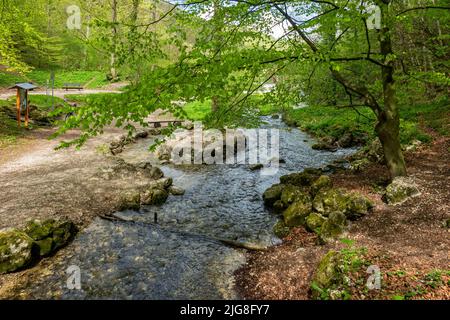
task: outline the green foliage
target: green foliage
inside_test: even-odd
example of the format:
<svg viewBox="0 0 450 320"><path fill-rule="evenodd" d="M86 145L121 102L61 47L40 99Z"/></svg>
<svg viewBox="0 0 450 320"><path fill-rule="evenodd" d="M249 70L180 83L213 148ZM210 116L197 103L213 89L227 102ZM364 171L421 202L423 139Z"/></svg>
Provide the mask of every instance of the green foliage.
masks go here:
<svg viewBox="0 0 450 320"><path fill-rule="evenodd" d="M55 88L62 88L65 83L79 83L87 88L98 88L109 83L104 72L98 71L68 71L60 70L55 72ZM23 76L4 73L0 73L0 87L9 87L19 82L32 82L42 87L48 86L46 84L52 85L49 81L51 71L47 70L34 70Z"/></svg>

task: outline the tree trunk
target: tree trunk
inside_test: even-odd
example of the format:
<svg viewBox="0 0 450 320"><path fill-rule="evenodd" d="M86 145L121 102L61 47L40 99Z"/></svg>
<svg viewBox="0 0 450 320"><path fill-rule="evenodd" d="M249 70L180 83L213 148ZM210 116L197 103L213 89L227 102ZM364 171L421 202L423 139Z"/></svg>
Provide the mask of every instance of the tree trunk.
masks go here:
<svg viewBox="0 0 450 320"><path fill-rule="evenodd" d="M112 21L113 25L112 30L112 45L110 65L110 71L112 81L117 79L116 61L117 31L117 25L116 27L117 19L117 0L112 0Z"/></svg>
<svg viewBox="0 0 450 320"><path fill-rule="evenodd" d="M400 122L398 108L396 102L396 95L394 75L394 66L391 36L391 18L389 14L389 0L380 1L382 27L379 34L380 49L384 59L384 64L382 67L383 95L384 105L383 111L378 114L378 123L376 127L376 131L382 145L388 169L392 179L398 176L403 176L407 175L406 166L401 147L399 133Z"/></svg>

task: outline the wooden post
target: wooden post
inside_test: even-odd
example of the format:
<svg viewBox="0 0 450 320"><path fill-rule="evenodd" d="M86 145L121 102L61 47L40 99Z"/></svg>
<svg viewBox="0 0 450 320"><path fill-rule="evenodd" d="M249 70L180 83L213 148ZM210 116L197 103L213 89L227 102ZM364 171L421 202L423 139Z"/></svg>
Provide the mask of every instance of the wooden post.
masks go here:
<svg viewBox="0 0 450 320"><path fill-rule="evenodd" d="M28 90L26 90L25 93L26 112L25 115L25 125L26 129L28 127L29 117L29 107L28 94Z"/></svg>
<svg viewBox="0 0 450 320"><path fill-rule="evenodd" d="M20 88L17 88L16 103L17 112L17 116L18 126L20 127L21 120L20 105Z"/></svg>

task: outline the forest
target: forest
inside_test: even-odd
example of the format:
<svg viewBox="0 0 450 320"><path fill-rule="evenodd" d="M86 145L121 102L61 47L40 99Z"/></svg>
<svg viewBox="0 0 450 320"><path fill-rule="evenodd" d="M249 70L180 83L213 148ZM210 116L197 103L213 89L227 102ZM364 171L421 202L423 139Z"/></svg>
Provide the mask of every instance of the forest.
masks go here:
<svg viewBox="0 0 450 320"><path fill-rule="evenodd" d="M450 248L450 5L447 0L4 0L0 2L0 182L5 186L0 193L0 300L20 299L249 300L446 300L450 299L450 273L448 255Z"/></svg>

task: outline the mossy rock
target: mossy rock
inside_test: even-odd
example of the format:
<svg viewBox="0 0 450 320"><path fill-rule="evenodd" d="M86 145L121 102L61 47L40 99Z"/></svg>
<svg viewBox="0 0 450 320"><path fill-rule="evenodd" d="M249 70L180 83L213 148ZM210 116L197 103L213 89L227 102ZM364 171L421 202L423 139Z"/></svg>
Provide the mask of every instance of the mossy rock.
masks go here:
<svg viewBox="0 0 450 320"><path fill-rule="evenodd" d="M120 197L120 202L118 210L120 211L129 209L132 210L139 210L141 205L141 195L139 191L137 190L128 190L124 192L123 192Z"/></svg>
<svg viewBox="0 0 450 320"><path fill-rule="evenodd" d="M158 188L153 188L141 194L141 203L144 205L160 205L165 203L169 195L169 194L166 190Z"/></svg>
<svg viewBox="0 0 450 320"><path fill-rule="evenodd" d="M323 257L318 266L312 281L311 290L312 288L312 299L322 299L326 298L327 293L327 289L332 287L334 285L342 283L342 275L340 271L339 264L342 258L340 252L335 251L331 250Z"/></svg>
<svg viewBox="0 0 450 320"><path fill-rule="evenodd" d="M42 222L38 220L30 221L27 224L24 231L28 236L34 240L39 250L39 256L47 256L69 243L69 242L77 232L77 229L73 222L66 220L59 220L49 219Z"/></svg>
<svg viewBox="0 0 450 320"><path fill-rule="evenodd" d="M290 227L295 227L305 225L306 219L312 211L312 207L311 198L306 198L300 199L293 203L284 211L283 215L285 224Z"/></svg>
<svg viewBox="0 0 450 320"><path fill-rule="evenodd" d="M346 215L348 219L355 220L367 214L372 207L374 206L372 202L367 198L357 193L353 192L348 194L347 195L349 199L347 203L347 208L345 212L345 216Z"/></svg>
<svg viewBox="0 0 450 320"><path fill-rule="evenodd" d="M263 197L264 203L268 206L273 206L276 201L281 199L281 195L285 185L281 184L277 184L273 185L264 192Z"/></svg>
<svg viewBox="0 0 450 320"><path fill-rule="evenodd" d="M284 205L284 206L288 207L293 203L297 201L311 201L311 199L309 193L303 188L297 186L291 185L286 185L286 186L283 190L281 196L281 201Z"/></svg>
<svg viewBox="0 0 450 320"><path fill-rule="evenodd" d="M410 178L406 177L396 177L391 184L386 187L386 192L385 197L388 204L400 204L412 197L420 195L420 193L415 183Z"/></svg>
<svg viewBox="0 0 450 320"><path fill-rule="evenodd" d="M319 214L312 212L306 219L306 227L308 231L314 232L319 234L322 226L327 220L328 219Z"/></svg>
<svg viewBox="0 0 450 320"><path fill-rule="evenodd" d="M56 221L53 219L49 219L42 222L38 220L28 221L24 229L24 232L35 241L41 240L46 238L51 237L54 230Z"/></svg>
<svg viewBox="0 0 450 320"><path fill-rule="evenodd" d="M350 219L354 220L364 215L366 215L373 206L372 202L365 197L355 192L349 193L342 189L331 189L327 190L322 190L314 197L313 204L315 210L325 216L329 216L330 213L335 212L339 212L345 214Z"/></svg>
<svg viewBox="0 0 450 320"><path fill-rule="evenodd" d="M51 254L54 248L54 242L52 238L46 238L46 239L35 241L36 244L39 248L39 254L42 258Z"/></svg>
<svg viewBox="0 0 450 320"><path fill-rule="evenodd" d="M322 175L314 181L311 186L311 193L312 195L316 195L319 191L323 190L327 190L331 189L333 185L330 177L325 175Z"/></svg>
<svg viewBox="0 0 450 320"><path fill-rule="evenodd" d="M33 261L33 253L35 250L35 244L32 238L23 232L16 229L5 229L0 231L0 274L17 271L26 267Z"/></svg>
<svg viewBox="0 0 450 320"><path fill-rule="evenodd" d="M280 220L274 225L273 230L274 234L279 238L282 239L289 235L290 231L290 227L289 227L285 224L283 220Z"/></svg>
<svg viewBox="0 0 450 320"><path fill-rule="evenodd" d="M339 212L331 212L327 220L323 223L318 234L321 241L326 242L331 240L337 238L344 232L347 221L346 217L343 213Z"/></svg>
<svg viewBox="0 0 450 320"><path fill-rule="evenodd" d="M315 197L313 203L314 209L318 212L327 217L331 212L340 212L344 213L346 210L348 202L348 198L345 191L341 189L330 189L328 190L323 190L318 193Z"/></svg>
<svg viewBox="0 0 450 320"><path fill-rule="evenodd" d="M53 232L52 239L53 237L53 251L54 251L68 244L69 242L73 237L77 231L75 225L70 221L63 221L58 223L57 223Z"/></svg>
<svg viewBox="0 0 450 320"><path fill-rule="evenodd" d="M288 184L300 187L309 187L313 183L315 179L317 179L318 175L309 173L307 172L301 172L299 173L294 173L286 175L280 177L280 182L283 184Z"/></svg>
<svg viewBox="0 0 450 320"><path fill-rule="evenodd" d="M281 200L277 200L273 205L274 212L278 214L283 212L283 211L288 208L287 207Z"/></svg>

